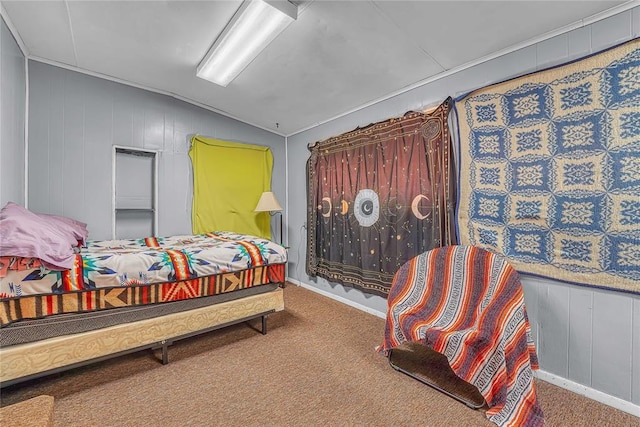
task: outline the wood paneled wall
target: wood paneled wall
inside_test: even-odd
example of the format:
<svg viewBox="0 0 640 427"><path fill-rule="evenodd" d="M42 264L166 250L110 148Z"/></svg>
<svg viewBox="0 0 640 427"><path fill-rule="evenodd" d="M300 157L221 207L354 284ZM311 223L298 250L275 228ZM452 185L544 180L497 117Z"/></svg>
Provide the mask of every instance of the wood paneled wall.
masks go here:
<svg viewBox="0 0 640 427"><path fill-rule="evenodd" d="M35 211L69 216L87 223L91 239L111 239L112 145L159 150L159 235L190 234L191 229L192 171L188 154L190 136L195 133L217 138L270 146L274 156L272 188L284 202L285 187L284 138L272 133L167 96L35 61L29 61L30 96L29 133L29 182L28 186L29 208Z"/></svg>
<svg viewBox="0 0 640 427"><path fill-rule="evenodd" d="M636 37L640 36L640 6L453 74L290 137L287 142L289 179L288 241L291 248L288 274L295 281L375 313L386 313L386 300L318 278L310 278L304 272L306 240L305 163L309 156L307 144L346 132L366 124L401 115L408 110L422 109L440 102L449 95L458 96L476 88L582 57ZM567 381L604 395L630 403L631 410L640 413L640 394L640 296L577 286L546 279L523 277L526 304L533 328L542 370Z"/></svg>
<svg viewBox="0 0 640 427"><path fill-rule="evenodd" d="M24 170L25 148L25 111L26 89L25 58L3 19L0 17L0 179L0 208L10 201L23 205L25 193L25 177Z"/></svg>

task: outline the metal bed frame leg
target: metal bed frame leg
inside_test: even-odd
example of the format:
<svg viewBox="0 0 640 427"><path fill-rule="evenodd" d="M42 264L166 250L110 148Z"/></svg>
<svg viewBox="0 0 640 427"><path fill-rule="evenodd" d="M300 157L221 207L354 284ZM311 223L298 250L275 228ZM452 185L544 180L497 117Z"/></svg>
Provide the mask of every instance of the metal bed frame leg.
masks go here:
<svg viewBox="0 0 640 427"><path fill-rule="evenodd" d="M227 324L220 325L210 328L183 335L176 338L172 338L168 340L163 340L157 343L151 348L156 349L161 348L161 361L163 365L167 365L169 362L168 347L172 345L177 340L197 335L219 329L223 327L255 319L260 316L261 320L261 331L262 335L266 335L268 330L267 327L267 320L268 314L275 311L272 310L263 314L249 317L236 322L231 322Z"/></svg>
<svg viewBox="0 0 640 427"><path fill-rule="evenodd" d="M161 346L162 352L162 363L163 365L167 365L169 362L168 353L168 349L169 343L165 342L167 341L162 341L162 348Z"/></svg>

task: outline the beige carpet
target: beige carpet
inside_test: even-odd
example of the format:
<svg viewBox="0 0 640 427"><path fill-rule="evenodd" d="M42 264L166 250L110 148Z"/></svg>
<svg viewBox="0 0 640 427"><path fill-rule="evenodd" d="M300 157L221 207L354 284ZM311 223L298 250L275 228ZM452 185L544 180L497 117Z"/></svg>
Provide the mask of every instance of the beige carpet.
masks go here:
<svg viewBox="0 0 640 427"><path fill-rule="evenodd" d="M55 396L55 426L286 426L352 425L399 426L492 426L480 410L473 410L391 368L385 358L374 352L374 347L381 342L385 321L292 284L285 287L285 311L269 317L269 332L265 337L246 325L239 325L176 343L170 350L170 364L164 366L149 352L141 352L27 383L19 384L2 390L1 404L6 405L42 394ZM539 398L549 426L639 426L640 419L538 380Z"/></svg>

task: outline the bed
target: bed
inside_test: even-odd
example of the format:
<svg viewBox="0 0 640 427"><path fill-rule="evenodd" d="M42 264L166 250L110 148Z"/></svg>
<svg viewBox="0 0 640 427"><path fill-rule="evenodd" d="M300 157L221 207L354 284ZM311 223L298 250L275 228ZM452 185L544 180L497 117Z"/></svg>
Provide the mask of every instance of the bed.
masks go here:
<svg viewBox="0 0 640 427"><path fill-rule="evenodd" d="M4 387L22 381L143 349L162 349L162 363L168 363L168 347L177 340L244 321L262 318L262 334L267 332L266 318L270 314L284 309L282 286L284 282L286 251L281 245L258 237L223 231L200 234L123 240L87 241L86 225L65 217L35 214L10 202L0 213L0 386Z"/></svg>

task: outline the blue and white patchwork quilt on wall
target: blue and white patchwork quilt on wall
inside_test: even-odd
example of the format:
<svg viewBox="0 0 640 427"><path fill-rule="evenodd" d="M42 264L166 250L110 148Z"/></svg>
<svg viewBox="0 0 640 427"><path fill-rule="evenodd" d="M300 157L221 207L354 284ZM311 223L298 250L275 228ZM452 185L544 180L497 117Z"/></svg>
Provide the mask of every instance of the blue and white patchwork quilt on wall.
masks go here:
<svg viewBox="0 0 640 427"><path fill-rule="evenodd" d="M457 224L461 244L478 246L505 255L518 271L575 283L640 293L640 38L575 62L520 77L474 91L456 102L460 163Z"/></svg>

